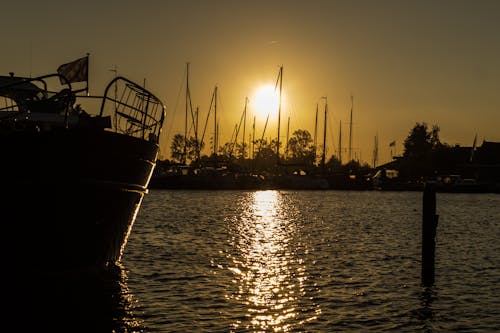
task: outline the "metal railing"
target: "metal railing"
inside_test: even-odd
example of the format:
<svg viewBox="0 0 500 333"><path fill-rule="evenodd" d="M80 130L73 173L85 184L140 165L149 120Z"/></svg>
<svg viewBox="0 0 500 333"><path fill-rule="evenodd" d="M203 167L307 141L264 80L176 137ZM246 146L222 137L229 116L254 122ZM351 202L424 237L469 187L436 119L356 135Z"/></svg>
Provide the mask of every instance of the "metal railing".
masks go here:
<svg viewBox="0 0 500 333"><path fill-rule="evenodd" d="M6 83L0 84L0 95L7 101L4 107L0 107L0 111L39 112L57 113L64 116L64 125L68 127L68 118L73 111L84 111L90 116L111 117L113 121L112 131L136 137L153 142L158 143L165 115L165 107L161 100L143 87L130 80L123 77L116 77L107 85L102 96L77 95L81 90L73 91L70 84L65 77L58 74L50 74L34 78L18 78L14 77L6 79ZM101 101L100 109L96 106L97 112L88 112L76 104L77 99L95 99ZM49 91L46 79L57 77L64 88L59 91ZM0 117L0 121L12 117ZM57 102L58 108L54 108Z"/></svg>
<svg viewBox="0 0 500 333"><path fill-rule="evenodd" d="M114 128L117 132L137 137L154 142L158 142L162 126L165 116L165 107L158 97L157 97L143 87L123 77L116 77L106 87L102 101L100 112L100 117L107 113L111 113L113 118ZM111 107L111 112L108 111Z"/></svg>

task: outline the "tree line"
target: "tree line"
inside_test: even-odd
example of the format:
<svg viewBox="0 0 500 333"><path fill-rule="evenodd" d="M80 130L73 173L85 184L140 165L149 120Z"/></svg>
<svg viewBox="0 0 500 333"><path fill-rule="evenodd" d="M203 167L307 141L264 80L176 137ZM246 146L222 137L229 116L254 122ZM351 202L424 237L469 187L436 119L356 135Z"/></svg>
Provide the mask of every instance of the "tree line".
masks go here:
<svg viewBox="0 0 500 333"><path fill-rule="evenodd" d="M255 140L251 142L227 142L218 146L217 153L201 154L206 145L193 136L187 137L181 134L174 135L170 145L170 160L162 161L161 165L185 165L195 167L224 166L231 170L242 172L275 173L278 168L280 172L302 172L308 174L315 174L337 172L346 172L357 173L368 172L371 168L366 164L362 165L357 161L350 161L345 164L340 163L339 159L333 155L326 157L327 152L323 152L322 147L315 146L311 133L307 130L297 128L286 142L279 142L279 159L277 155L278 140L274 138L269 140L265 138ZM209 138L209 145L213 147L213 138ZM326 159L321 159L324 153Z"/></svg>
<svg viewBox="0 0 500 333"><path fill-rule="evenodd" d="M201 154L205 145L193 136L187 138L180 134L175 134L169 147L171 160L160 161L162 165L185 165L195 167L224 166L233 171L243 172L270 173L280 171L295 172L299 170L307 174L326 174L339 173L361 175L367 175L374 172L374 168L366 163L362 164L354 160L343 163L334 155L326 156L327 152L323 152L321 147L314 145L314 141L309 130L299 129L294 131L287 142L279 142L279 159L277 155L278 139L258 139L252 142L227 142L217 147L217 153ZM440 128L436 125L429 127L425 122L415 124L404 141L404 150L402 155L394 158L399 162L393 168L397 168L402 178L413 179L433 176L436 172L451 171L454 167L449 159L451 146L440 141L439 134ZM210 146L213 146L213 138L210 138Z"/></svg>

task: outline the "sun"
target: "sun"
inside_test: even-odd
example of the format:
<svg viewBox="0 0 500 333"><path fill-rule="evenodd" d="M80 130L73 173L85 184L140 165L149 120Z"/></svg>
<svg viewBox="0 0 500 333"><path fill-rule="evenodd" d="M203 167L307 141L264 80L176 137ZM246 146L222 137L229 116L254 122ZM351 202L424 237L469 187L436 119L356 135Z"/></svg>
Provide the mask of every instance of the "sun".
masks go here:
<svg viewBox="0 0 500 333"><path fill-rule="evenodd" d="M255 91L250 101L250 105L253 111L257 117L265 119L268 115L272 117L278 112L279 100L279 91L271 84L266 84L258 87Z"/></svg>

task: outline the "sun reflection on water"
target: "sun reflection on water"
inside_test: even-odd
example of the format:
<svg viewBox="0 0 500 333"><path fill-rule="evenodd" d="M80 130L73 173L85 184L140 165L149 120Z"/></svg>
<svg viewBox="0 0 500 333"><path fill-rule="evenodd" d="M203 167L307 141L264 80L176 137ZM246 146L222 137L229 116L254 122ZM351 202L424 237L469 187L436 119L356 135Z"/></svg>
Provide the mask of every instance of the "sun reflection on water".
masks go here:
<svg viewBox="0 0 500 333"><path fill-rule="evenodd" d="M231 259L235 267L229 267L235 278L233 281L237 287L235 293L227 296L246 306L246 324L239 320L233 324L233 328L243 327L261 331L288 332L304 319L298 320L300 299L305 293L305 284L307 276L303 260L297 256L297 245L293 243L297 232L297 226L291 216L291 207L283 202L283 196L278 191L259 191L253 193L246 207L242 207L242 213L235 226L237 237L234 241L233 245L236 251Z"/></svg>

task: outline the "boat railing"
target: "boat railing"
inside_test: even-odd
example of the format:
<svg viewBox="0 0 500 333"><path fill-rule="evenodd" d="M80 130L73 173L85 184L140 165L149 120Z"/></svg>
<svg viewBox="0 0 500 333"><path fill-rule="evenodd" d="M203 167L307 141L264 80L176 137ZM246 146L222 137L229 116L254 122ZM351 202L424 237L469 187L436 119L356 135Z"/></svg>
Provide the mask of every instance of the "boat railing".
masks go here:
<svg viewBox="0 0 500 333"><path fill-rule="evenodd" d="M3 102L0 107L0 111L33 111L32 108L37 106L37 104L41 105L45 102L51 102L56 100L61 101L63 96L69 97L69 92L72 92L71 84L65 77L57 73L45 75L33 78L14 77L12 72L10 77L2 77L0 83L0 94L3 98ZM58 91L49 91L46 79L58 78L61 84L64 88ZM64 108L63 112L67 112L72 102L70 98L66 98L63 105L60 103Z"/></svg>
<svg viewBox="0 0 500 333"><path fill-rule="evenodd" d="M123 77L115 77L106 87L103 95L99 96L95 95L81 94L87 89L73 90L70 82L62 75L55 73L33 78L11 77L0 77L0 96L4 97L5 102L0 107L0 111L7 111L0 114L0 121L7 121L11 119L18 119L21 112L58 114L64 117L63 123L67 128L69 124L68 117L83 113L89 116L111 117L113 123L111 130L153 142L158 143L165 115L165 107L159 98L143 87L130 80ZM58 89L52 91L47 88L53 86L53 82L48 79L55 80L59 78ZM80 103L84 98L86 106L82 109ZM94 109L98 112L88 112L87 109Z"/></svg>
<svg viewBox="0 0 500 333"><path fill-rule="evenodd" d="M148 140L154 142L158 142L162 126L165 116L165 107L160 99L143 87L123 77L116 77L106 87L102 101L100 115L111 114L113 119L114 129L118 132Z"/></svg>

